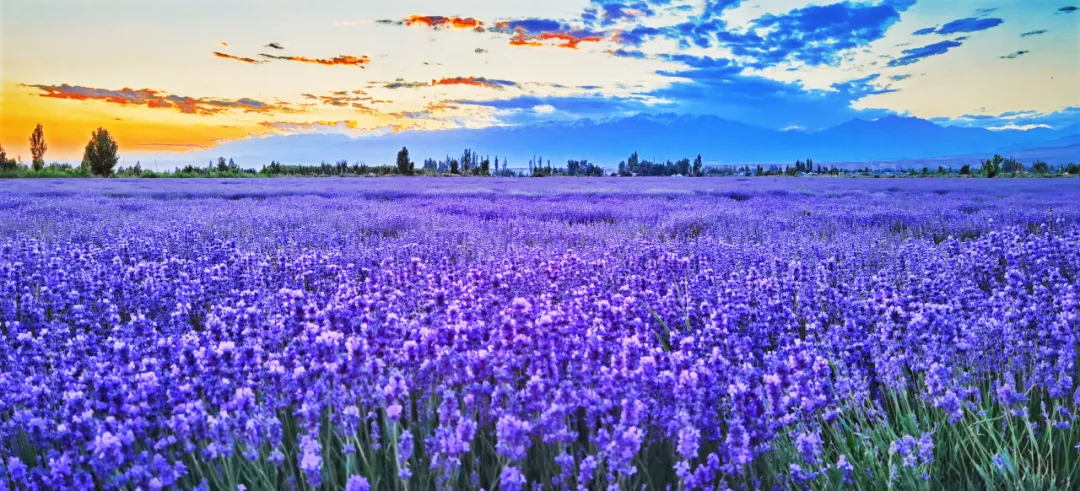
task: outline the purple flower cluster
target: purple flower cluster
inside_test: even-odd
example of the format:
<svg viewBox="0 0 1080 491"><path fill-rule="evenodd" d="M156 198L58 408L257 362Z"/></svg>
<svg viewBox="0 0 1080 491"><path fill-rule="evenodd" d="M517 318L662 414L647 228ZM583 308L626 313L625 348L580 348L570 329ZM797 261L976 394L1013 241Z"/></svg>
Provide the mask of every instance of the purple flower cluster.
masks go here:
<svg viewBox="0 0 1080 491"><path fill-rule="evenodd" d="M1044 389L1064 426L1076 415L1075 353L1080 325L1080 190L1070 182L1050 185L934 181L931 189L873 181L701 180L675 187L667 180L610 180L468 181L450 184L403 180L379 182L286 181L179 183L99 181L0 188L0 488L186 488L202 482L188 464L241 458L295 471L295 486L318 486L331 477L326 435L371 434L370 446L396 450L398 480L423 471L505 489L617 486L637 482L648 448L669 448L670 474L685 489L737 486L748 467L781 437L791 439L803 460L787 470L794 481L814 479L822 468L839 468L846 483L857 473L845 456L824 455L821 427L847 408L870 405L892 391L916 391L955 423L974 413L981 385L992 385L995 402L1013 411L1025 411L1025 392ZM916 468L933 463L933 439L930 433L900 438L889 451L899 465ZM376 477L345 473L337 485L364 491ZM551 482L537 483L533 462L555 469ZM370 450L347 444L344 454Z"/></svg>

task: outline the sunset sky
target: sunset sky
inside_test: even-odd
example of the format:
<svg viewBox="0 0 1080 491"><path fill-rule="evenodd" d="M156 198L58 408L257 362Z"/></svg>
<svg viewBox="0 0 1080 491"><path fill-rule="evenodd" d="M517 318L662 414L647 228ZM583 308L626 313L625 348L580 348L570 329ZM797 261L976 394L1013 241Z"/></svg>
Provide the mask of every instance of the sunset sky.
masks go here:
<svg viewBox="0 0 1080 491"><path fill-rule="evenodd" d="M539 121L614 118L642 112L708 114L770 128L821 129L856 117L870 119L893 113L927 118L942 124L1005 128L1059 127L1080 122L1080 4L1064 1L1020 0L994 2L905 0L831 2L708 0L387 1L203 0L2 0L0 142L10 155L29 160L28 138L36 123L44 124L49 161L78 159L92 129L103 125L118 138L122 153L185 152L255 135L327 132L353 134L521 124Z"/></svg>

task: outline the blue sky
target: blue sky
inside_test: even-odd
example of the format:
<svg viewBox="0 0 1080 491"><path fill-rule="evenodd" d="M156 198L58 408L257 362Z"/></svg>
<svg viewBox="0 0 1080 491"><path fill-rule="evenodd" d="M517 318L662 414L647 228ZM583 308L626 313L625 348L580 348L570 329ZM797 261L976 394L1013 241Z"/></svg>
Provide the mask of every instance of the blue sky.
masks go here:
<svg viewBox="0 0 1080 491"><path fill-rule="evenodd" d="M872 119L889 114L916 116L944 124L1006 129L1067 126L1080 120L1080 14L1069 1L944 1L888 0L839 2L706 0L395 1L391 2L252 0L240 1L4 0L2 12L2 143L15 155L36 123L44 123L58 154L77 153L92 127L111 127L123 146L141 151L188 151L254 135L324 132L355 134L520 124L538 121L617 118L641 112L707 114L769 128L820 129L854 118Z"/></svg>

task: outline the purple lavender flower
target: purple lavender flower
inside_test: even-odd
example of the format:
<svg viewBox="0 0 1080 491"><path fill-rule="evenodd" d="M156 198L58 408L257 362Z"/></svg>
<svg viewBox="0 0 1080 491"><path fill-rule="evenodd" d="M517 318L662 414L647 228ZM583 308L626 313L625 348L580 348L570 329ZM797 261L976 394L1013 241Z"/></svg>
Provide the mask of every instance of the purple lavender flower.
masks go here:
<svg viewBox="0 0 1080 491"><path fill-rule="evenodd" d="M301 453L298 457L298 465L300 469L304 474L309 484L315 487L319 486L321 482L321 469L322 465L321 448L317 440L313 439L310 435L305 435L301 438L300 445Z"/></svg>
<svg viewBox="0 0 1080 491"><path fill-rule="evenodd" d="M368 480L364 477L360 475L353 475L349 477L345 487L345 491L368 491L370 487Z"/></svg>

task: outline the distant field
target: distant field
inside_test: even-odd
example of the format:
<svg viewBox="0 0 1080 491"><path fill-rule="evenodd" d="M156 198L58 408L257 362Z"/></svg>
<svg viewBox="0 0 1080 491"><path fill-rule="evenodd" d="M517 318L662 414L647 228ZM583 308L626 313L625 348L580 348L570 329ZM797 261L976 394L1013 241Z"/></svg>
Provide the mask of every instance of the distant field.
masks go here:
<svg viewBox="0 0 1080 491"><path fill-rule="evenodd" d="M0 180L0 488L58 488L363 489L499 488L678 489L1074 489L1080 485L1080 366L1080 180L1076 179L779 179L761 178L684 178L128 180Z"/></svg>

